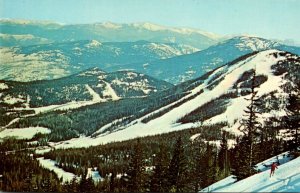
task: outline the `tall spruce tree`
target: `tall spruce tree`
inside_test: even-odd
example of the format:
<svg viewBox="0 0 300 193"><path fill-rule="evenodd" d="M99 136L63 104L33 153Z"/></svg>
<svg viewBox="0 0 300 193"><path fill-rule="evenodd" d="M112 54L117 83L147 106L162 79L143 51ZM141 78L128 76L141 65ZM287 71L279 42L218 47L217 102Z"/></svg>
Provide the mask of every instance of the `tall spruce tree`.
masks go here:
<svg viewBox="0 0 300 193"><path fill-rule="evenodd" d="M136 145L135 143L133 151L130 157L129 166L127 173L126 179L127 183L127 187L128 191L133 192L143 192L144 190L144 185L146 180L145 171L145 165L144 161L143 152L141 145L140 139L138 139Z"/></svg>
<svg viewBox="0 0 300 193"><path fill-rule="evenodd" d="M186 178L187 176L187 167L186 158L184 154L184 149L181 137L178 137L178 138L175 144L173 153L168 170L168 186L169 192L182 192L184 189L187 182Z"/></svg>
<svg viewBox="0 0 300 193"><path fill-rule="evenodd" d="M297 85L296 89L291 93L289 95L288 102L286 106L286 116L284 117L285 121L285 125L289 132L293 138L289 146L290 146L290 150L294 151L298 148L300 144L299 140L300 124L300 85Z"/></svg>
<svg viewBox="0 0 300 193"><path fill-rule="evenodd" d="M227 137L228 133L225 131L223 131L221 144L220 145L220 149L218 155L218 164L223 176L223 177L227 177L230 173L230 164L228 152L228 142Z"/></svg>
<svg viewBox="0 0 300 193"><path fill-rule="evenodd" d="M208 168L204 168L203 163L203 159L205 151L205 144L201 139L200 137L195 139L191 142L191 148L190 146L191 152L191 157L189 163L190 168L189 175L190 173L189 180L189 191L192 192L199 192L200 189L204 187L201 186L203 179L204 181L205 176L203 175L205 171Z"/></svg>
<svg viewBox="0 0 300 193"><path fill-rule="evenodd" d="M150 188L150 192L166 192L168 191L167 186L167 179L168 163L169 161L167 151L165 146L164 145L160 145L159 150L159 152L156 156L155 154L154 162L154 166L153 173L151 176Z"/></svg>
<svg viewBox="0 0 300 193"><path fill-rule="evenodd" d="M245 113L245 117L242 121L242 125L241 130L242 131L244 135L239 145L241 146L238 150L238 155L237 159L239 159L240 164L236 165L236 166L241 168L236 168L236 173L237 171L241 172L241 174L237 173L235 174L239 177L237 178L246 177L254 173L255 153L254 149L254 145L259 135L259 129L261 125L260 124L257 120L257 114L259 113L256 108L260 105L259 100L257 96L257 92L255 89L257 88L256 77L256 72L254 69L251 81L251 90L250 99L246 98L246 100L250 101L250 103L244 111Z"/></svg>

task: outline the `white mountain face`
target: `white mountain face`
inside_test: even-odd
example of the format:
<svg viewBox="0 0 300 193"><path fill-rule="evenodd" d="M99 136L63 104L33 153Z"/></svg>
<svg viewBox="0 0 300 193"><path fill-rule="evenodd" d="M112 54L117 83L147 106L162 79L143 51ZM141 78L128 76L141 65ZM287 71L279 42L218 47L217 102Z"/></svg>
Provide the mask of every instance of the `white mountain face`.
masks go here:
<svg viewBox="0 0 300 193"><path fill-rule="evenodd" d="M256 37L243 36L241 37L236 37L222 42L208 48L192 54L179 56L163 60L157 60L146 63L135 63L126 65L127 68L132 69L139 72L144 73L163 80L176 84L189 80L196 78L214 69L232 61L237 58L255 51L260 51L270 49L277 49L294 53L300 55L300 47L287 46L280 44L276 42ZM124 66L112 66L106 69L111 71L124 68Z"/></svg>
<svg viewBox="0 0 300 193"><path fill-rule="evenodd" d="M206 75L205 79L201 79L190 82L193 87L185 96L172 103L162 107L135 120L125 125L119 127L118 131L113 132L95 137L83 137L67 141L64 143L57 144L56 148L83 147L116 141L120 141L143 136L159 134L168 132L196 127L200 125L208 125L225 122L223 129L240 136L239 128L243 113L246 107L250 102L245 99L249 97L249 74L256 68L256 74L260 84L257 90L259 98L265 102L261 107L261 115L260 119L263 125L263 120L275 114L280 115L286 114L281 107L285 102L287 95L285 88L296 84L295 80L299 80L300 57L286 52L275 50L267 50L253 54L245 58L241 58L236 62L221 67ZM200 114L207 114L207 117L201 117ZM275 110L268 110L271 105ZM221 110L214 113L213 109ZM204 110L210 109L211 113ZM196 115L196 119L192 115Z"/></svg>

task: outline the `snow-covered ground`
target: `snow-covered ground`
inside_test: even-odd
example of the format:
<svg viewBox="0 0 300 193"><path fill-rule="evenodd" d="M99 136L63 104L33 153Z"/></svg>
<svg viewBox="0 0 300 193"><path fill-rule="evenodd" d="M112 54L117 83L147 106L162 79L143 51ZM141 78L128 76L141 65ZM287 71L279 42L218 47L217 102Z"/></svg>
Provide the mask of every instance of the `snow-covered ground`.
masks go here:
<svg viewBox="0 0 300 193"><path fill-rule="evenodd" d="M37 159L41 165L43 167L50 170L51 171L55 172L59 178L63 178L63 182L71 181L75 176L76 178L76 175L72 173L64 171L64 170L56 166L56 162L52 160L48 159L44 159L44 157L39 157L41 158L37 158Z"/></svg>
<svg viewBox="0 0 300 193"><path fill-rule="evenodd" d="M258 170L263 171L259 173L237 182L233 175L229 176L228 177L213 184L200 191L203 192L263 192L300 192L300 157L292 160L288 155L288 151L278 155L264 161L256 165ZM270 178L270 168L265 166L277 161L281 164L277 167L279 168L275 170L275 175Z"/></svg>
<svg viewBox="0 0 300 193"><path fill-rule="evenodd" d="M195 94L204 88L205 92L203 93L171 110L161 116L144 124L141 120L152 114L163 110L172 105L172 104L168 105L132 122L122 129L104 136L99 136L95 138L87 137L83 137L69 140L56 146L56 148L81 147L85 147L107 143L109 142L126 140L138 137L158 134L200 126L199 123L180 124L175 122L180 118L191 112L200 106L228 92L244 72L256 68L256 75L267 75L268 77L267 81L262 84L258 90L258 96L279 89L281 85L285 83L281 76L274 76L272 72L271 66L278 63L278 61L287 59L284 57L277 54L281 52L277 50L267 50L252 56L231 66L225 66L212 73L206 81L191 91L192 93L173 103L174 104L179 102L184 99ZM231 100L232 105L227 108L226 112L211 119L203 123L206 124L216 123L221 121L228 120L230 125L228 128L224 128L235 132L239 135L237 127L240 126L238 119L240 119L243 111L249 102L242 97ZM222 80L211 90L207 89L208 86L219 80ZM210 83L208 82L214 78L214 82ZM217 75L223 72L223 74L216 78ZM280 90L277 92L284 92Z"/></svg>
<svg viewBox="0 0 300 193"><path fill-rule="evenodd" d="M33 138L34 135L38 133L42 133L44 134L52 132L50 130L50 129L42 127L29 127L27 128L22 128L4 129L4 130L0 132L0 139L3 138L7 137L11 137L13 136L19 139L29 139Z"/></svg>

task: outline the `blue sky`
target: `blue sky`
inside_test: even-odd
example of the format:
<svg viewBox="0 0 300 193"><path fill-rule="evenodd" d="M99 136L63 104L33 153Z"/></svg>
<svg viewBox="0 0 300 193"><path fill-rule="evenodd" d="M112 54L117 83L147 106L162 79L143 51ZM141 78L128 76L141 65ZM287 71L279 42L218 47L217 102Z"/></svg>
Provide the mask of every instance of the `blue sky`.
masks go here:
<svg viewBox="0 0 300 193"><path fill-rule="evenodd" d="M143 22L145 21L168 26L187 27L196 28L225 35L252 34L267 38L289 39L293 39L300 43L300 0L0 0L0 18L7 18L28 19L41 20L50 20L68 24L81 23L91 23L108 21L122 23Z"/></svg>

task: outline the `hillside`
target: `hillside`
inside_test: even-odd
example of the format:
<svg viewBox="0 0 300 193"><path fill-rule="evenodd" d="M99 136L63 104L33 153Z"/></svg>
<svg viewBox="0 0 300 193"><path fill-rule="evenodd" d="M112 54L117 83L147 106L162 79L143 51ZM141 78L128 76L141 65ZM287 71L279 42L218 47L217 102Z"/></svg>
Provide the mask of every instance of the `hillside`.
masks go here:
<svg viewBox="0 0 300 193"><path fill-rule="evenodd" d="M123 69L128 69L127 64L139 62L144 63L159 59L164 59L185 54L193 53L199 50L199 49L186 45L171 43L157 43L144 41L130 42L100 42L96 40L84 40L82 41L74 41L62 43L56 43L28 46L5 47L0 48L0 68L0 79L2 80L27 81L53 79L64 77L93 67L97 67L101 69L108 68L115 66L124 66Z"/></svg>
<svg viewBox="0 0 300 193"><path fill-rule="evenodd" d="M265 101L260 106L260 120L266 120L274 115L283 116L285 113L283 109L287 95L296 84L299 84L299 67L300 61L299 56L286 52L275 50L268 50L257 53L255 52L237 59L233 62L218 68L197 79L183 83L178 85L142 98L126 98L119 100L96 104L67 111L51 112L29 117L22 117L8 126L11 128L20 127L43 126L52 130L51 135L60 135L60 139L67 139L60 133L61 131L73 133L72 136L78 136L78 134L74 135L74 132L85 133L86 136L68 141L62 144L58 145L58 147L86 146L130 139L140 136L144 136L157 134L207 125L213 125L218 124L220 129L226 130L236 135L240 135L239 127L243 112L249 102L245 98L249 98L250 88L250 79L254 69L256 69L256 77L259 86L258 91L258 95L261 101ZM58 127L57 120L61 120ZM84 119L81 117L90 117Z"/></svg>
<svg viewBox="0 0 300 193"><path fill-rule="evenodd" d="M102 42L129 42L143 40L152 42L171 43L186 44L200 49L204 49L218 42L222 37L212 33L211 33L195 29L185 28L177 28L162 26L155 24L144 22L139 23L121 24L109 22L102 23L66 25L52 22L23 20L18 20L0 19L0 42L1 42L0 46L12 46L21 45L25 46L40 43L50 43L67 41L88 40L96 40Z"/></svg>
<svg viewBox="0 0 300 193"><path fill-rule="evenodd" d="M147 74L152 76L175 84L196 78L216 68L232 61L237 58L255 51L261 51L269 49L276 49L293 53L299 55L300 53L300 48L296 47L283 45L274 41L256 37L240 36L242 37L236 37L219 43L204 50L190 54L186 55L179 56L167 59L160 60L156 60L151 62L145 63L135 63L126 65L126 68L132 69L139 72ZM116 70L123 69L125 66L113 66L106 69L112 71Z"/></svg>
<svg viewBox="0 0 300 193"><path fill-rule="evenodd" d="M61 105L72 102L89 101L100 102L104 102L112 100L118 100L123 98L138 97L143 97L172 87L172 85L166 82L155 79L146 75L128 71L122 71L110 73L107 73L97 68L93 68L74 75L63 78L53 80L37 81L30 82L0 81L1 89L0 87L1 93L0 102L1 106L6 106L9 108L16 107L20 107L28 109L53 105Z"/></svg>
<svg viewBox="0 0 300 193"><path fill-rule="evenodd" d="M287 88L295 84L299 84L299 67L300 61L298 56L285 52L274 50L268 50L253 55L236 63L224 66L214 71L202 82L198 82L198 85L185 96L176 101L142 117L132 121L128 124L121 127L122 130L94 138L87 137L69 141L59 146L64 147L95 145L101 143L105 143L117 140L124 140L134 138L140 136L150 135L196 127L200 125L207 125L225 122L225 126L221 128L240 135L239 129L240 125L239 121L242 117L243 111L250 102L245 99L249 93L249 74L255 67L259 83L258 94L261 100L266 102L260 106L261 118L271 117L275 110L278 115L283 115L284 113L281 108L287 95ZM276 109L270 111L270 107Z"/></svg>
<svg viewBox="0 0 300 193"><path fill-rule="evenodd" d="M289 154L290 153L287 152L271 158L256 165L261 168L263 168L263 171L259 173L237 182L234 178L234 176L230 176L205 188L200 192L262 192L300 192L300 170L299 166L300 162L300 158L299 157L295 159L290 160ZM280 164L277 169L274 176L270 177L270 169L262 166L263 165L269 165L273 162L277 162L278 158Z"/></svg>

